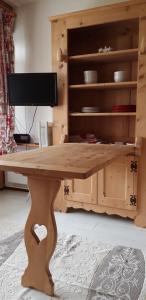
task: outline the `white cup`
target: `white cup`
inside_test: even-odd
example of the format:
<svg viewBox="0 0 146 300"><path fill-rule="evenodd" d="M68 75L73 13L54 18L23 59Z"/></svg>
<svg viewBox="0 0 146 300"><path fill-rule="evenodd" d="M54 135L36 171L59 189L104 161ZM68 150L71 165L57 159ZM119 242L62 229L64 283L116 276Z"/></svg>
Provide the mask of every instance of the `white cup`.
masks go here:
<svg viewBox="0 0 146 300"><path fill-rule="evenodd" d="M93 70L87 70L85 71L84 72L84 83L88 84L92 83L96 83L98 80L97 71Z"/></svg>
<svg viewBox="0 0 146 300"><path fill-rule="evenodd" d="M115 72L114 73L114 81L117 82L121 82L129 80L128 79L128 72L126 71L117 71Z"/></svg>

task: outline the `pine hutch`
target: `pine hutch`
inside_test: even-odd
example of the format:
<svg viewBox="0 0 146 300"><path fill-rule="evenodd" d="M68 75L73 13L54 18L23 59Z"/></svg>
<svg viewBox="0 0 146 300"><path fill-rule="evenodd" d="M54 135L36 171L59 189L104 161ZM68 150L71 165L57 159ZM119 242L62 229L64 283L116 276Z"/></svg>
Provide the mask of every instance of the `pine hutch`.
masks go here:
<svg viewBox="0 0 146 300"><path fill-rule="evenodd" d="M88 135L92 135L107 144L122 143L128 145L133 145L133 152L126 156L122 156L86 180L65 180L61 187L60 191L56 200L56 207L64 212L70 207L94 211L100 213L116 214L133 219L137 225L146 227L146 129L146 1L142 0L132 0L112 5L104 6L63 15L50 18L52 31L52 61L53 71L57 72L58 76L59 105L53 109L54 120L53 135L53 144L65 142L77 142L79 138ZM97 70L98 74L98 82L93 84L84 84L84 70ZM127 72L128 76L127 81L117 82L114 81L114 71L123 70ZM136 107L135 111L114 112L112 108L119 105L132 105ZM94 113L83 113L81 108L89 106L98 106L101 111ZM99 53L99 48L111 47L111 51Z"/></svg>

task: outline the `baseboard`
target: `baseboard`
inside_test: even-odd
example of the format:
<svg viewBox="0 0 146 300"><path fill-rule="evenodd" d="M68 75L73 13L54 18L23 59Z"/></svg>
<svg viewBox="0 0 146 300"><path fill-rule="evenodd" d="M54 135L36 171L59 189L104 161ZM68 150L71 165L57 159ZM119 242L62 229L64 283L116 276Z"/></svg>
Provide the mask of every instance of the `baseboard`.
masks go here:
<svg viewBox="0 0 146 300"><path fill-rule="evenodd" d="M28 191L28 186L24 184L18 183L7 182L7 186L6 184L5 188L19 190L24 190Z"/></svg>
<svg viewBox="0 0 146 300"><path fill-rule="evenodd" d="M18 188L10 187L6 187L3 189L7 190L16 191L24 192L28 193L30 191L27 189Z"/></svg>

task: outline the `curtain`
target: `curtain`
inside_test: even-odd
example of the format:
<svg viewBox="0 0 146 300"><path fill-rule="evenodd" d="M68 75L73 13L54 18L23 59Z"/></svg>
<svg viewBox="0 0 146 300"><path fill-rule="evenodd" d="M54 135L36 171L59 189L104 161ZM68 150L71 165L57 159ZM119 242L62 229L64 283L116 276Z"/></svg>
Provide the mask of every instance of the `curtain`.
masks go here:
<svg viewBox="0 0 146 300"><path fill-rule="evenodd" d="M10 107L8 104L8 100L7 79L7 74L10 73L14 72L14 49L13 36L14 20L15 18L14 13L6 9L0 8L0 155L1 155L5 153L13 152L16 147L16 145L13 137L14 127L14 122L15 112L14 107Z"/></svg>

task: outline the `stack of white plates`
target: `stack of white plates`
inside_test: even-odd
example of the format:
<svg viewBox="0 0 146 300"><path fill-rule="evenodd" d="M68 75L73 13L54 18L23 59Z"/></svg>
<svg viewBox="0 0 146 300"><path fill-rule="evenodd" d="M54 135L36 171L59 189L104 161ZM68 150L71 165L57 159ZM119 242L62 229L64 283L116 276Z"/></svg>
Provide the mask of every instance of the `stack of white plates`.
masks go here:
<svg viewBox="0 0 146 300"><path fill-rule="evenodd" d="M86 113L93 113L100 112L100 108L98 107L92 106L90 107L83 107L81 108L81 112Z"/></svg>

